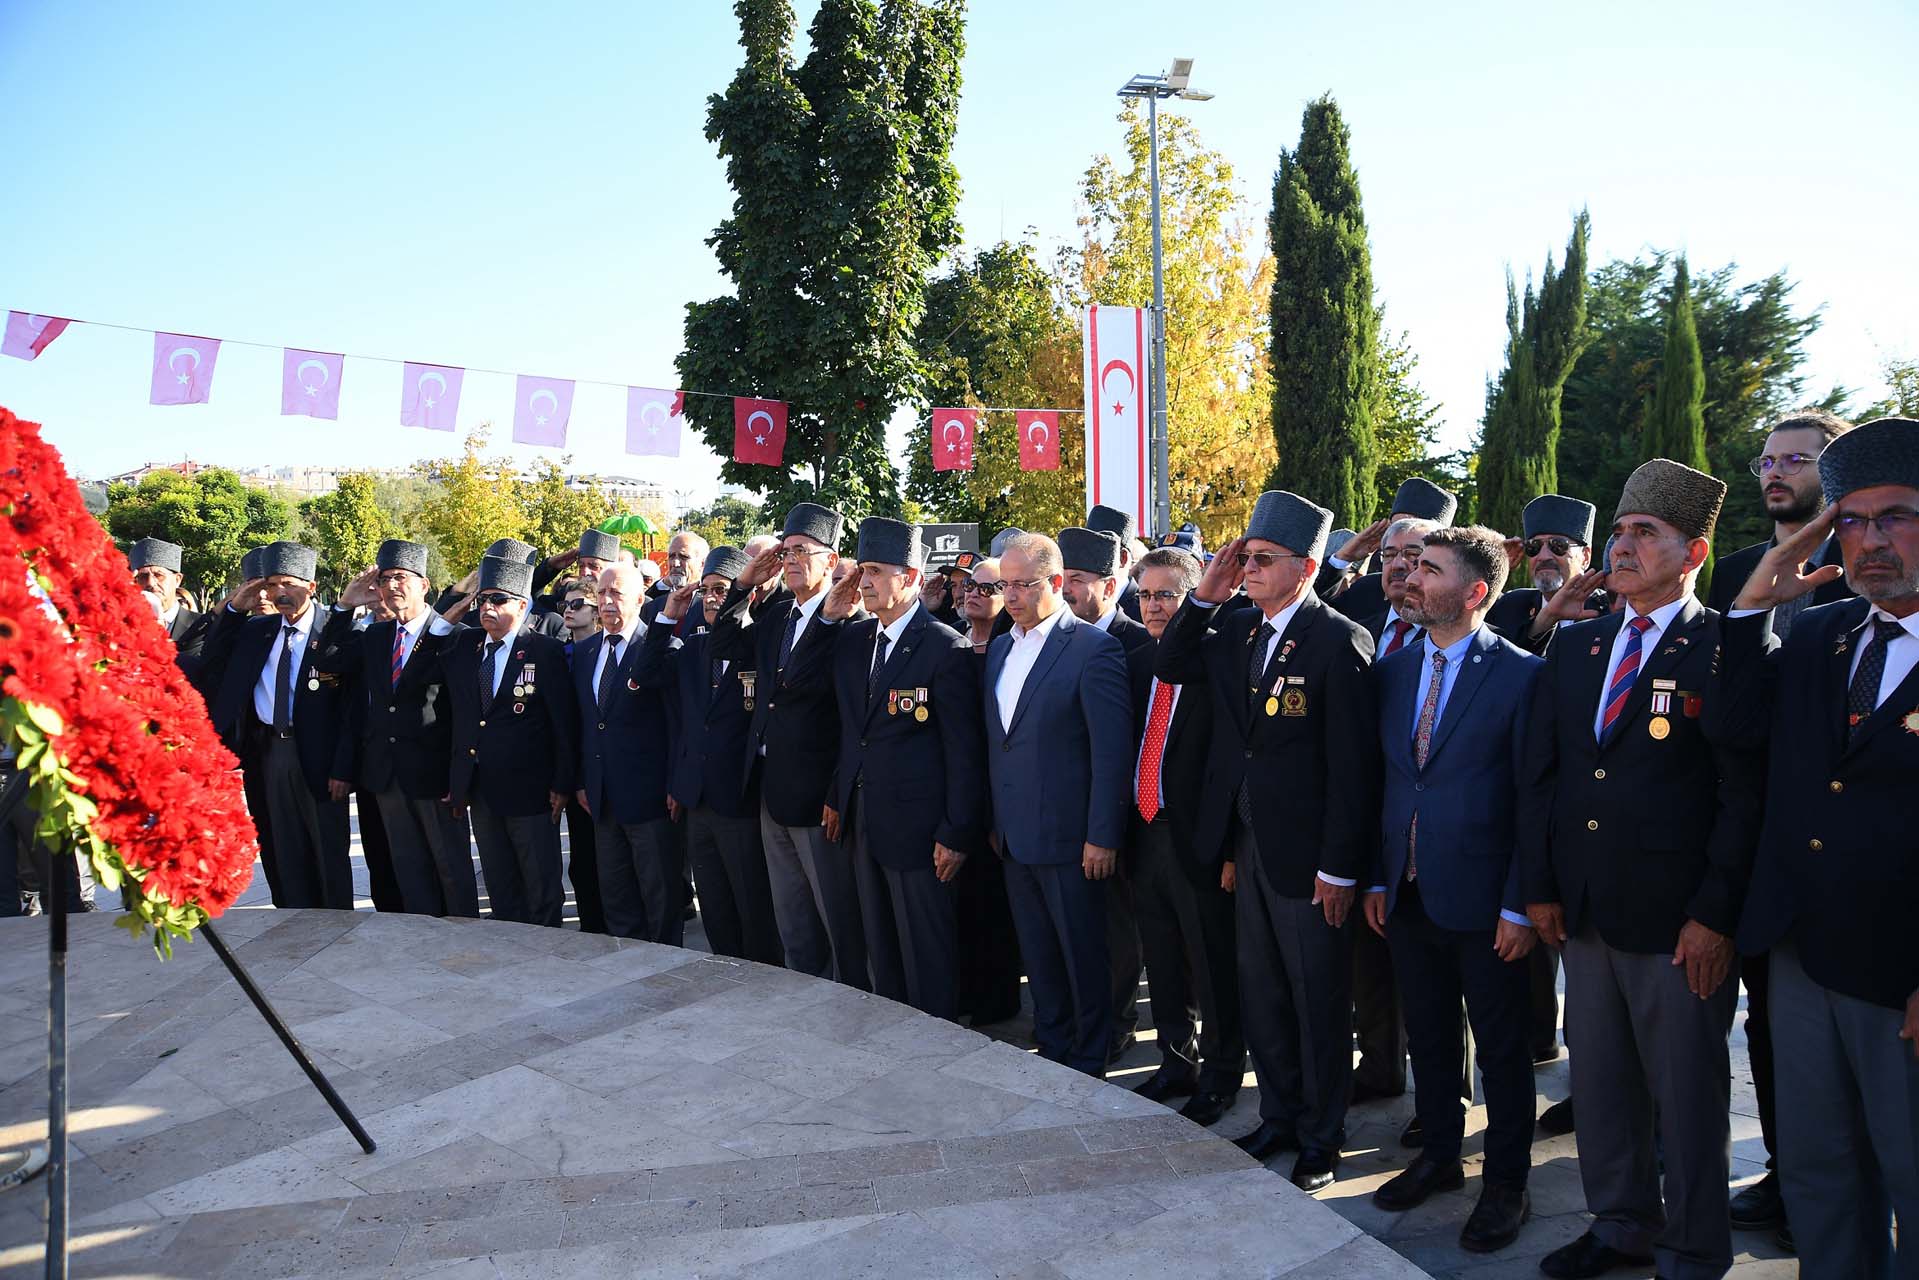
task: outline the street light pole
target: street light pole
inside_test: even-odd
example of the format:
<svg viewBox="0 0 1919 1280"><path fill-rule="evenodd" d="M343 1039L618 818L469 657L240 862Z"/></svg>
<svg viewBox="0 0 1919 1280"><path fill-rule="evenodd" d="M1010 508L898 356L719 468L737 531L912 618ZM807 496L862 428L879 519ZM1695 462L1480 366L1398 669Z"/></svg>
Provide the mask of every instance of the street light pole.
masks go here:
<svg viewBox="0 0 1919 1280"><path fill-rule="evenodd" d="M1162 75L1135 75L1118 92L1121 97L1146 99L1149 119L1149 170L1151 213L1153 296L1151 410L1152 424L1151 441L1154 482L1153 534L1162 535L1171 530L1169 438L1165 365L1166 343L1166 313L1164 297L1162 235L1157 129L1157 104L1160 99L1175 97L1195 101L1209 100L1213 95L1188 88L1193 59L1174 59L1171 71Z"/></svg>

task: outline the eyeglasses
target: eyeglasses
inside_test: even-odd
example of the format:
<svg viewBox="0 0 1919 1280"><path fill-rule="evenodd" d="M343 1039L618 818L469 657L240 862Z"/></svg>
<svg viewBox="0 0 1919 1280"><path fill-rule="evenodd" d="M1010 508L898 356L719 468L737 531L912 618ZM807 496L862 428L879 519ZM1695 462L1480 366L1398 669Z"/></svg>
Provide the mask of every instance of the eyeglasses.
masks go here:
<svg viewBox="0 0 1919 1280"><path fill-rule="evenodd" d="M476 598L479 603L490 605L497 607L505 605L517 598L502 592L495 591L479 594Z"/></svg>
<svg viewBox="0 0 1919 1280"><path fill-rule="evenodd" d="M1262 551L1236 553L1235 564L1242 569L1250 563L1263 568L1270 568L1281 560L1291 558L1305 558L1294 553Z"/></svg>
<svg viewBox="0 0 1919 1280"><path fill-rule="evenodd" d="M380 574L376 580L379 585L385 587L396 587L404 585L415 576L408 571L394 571Z"/></svg>
<svg viewBox="0 0 1919 1280"><path fill-rule="evenodd" d="M564 605L565 610L570 611L579 608L596 608L596 602L589 599L579 598L566 601Z"/></svg>
<svg viewBox="0 0 1919 1280"><path fill-rule="evenodd" d="M1391 562L1395 560L1402 560L1412 563L1416 563L1422 554L1424 545L1422 540L1395 551L1382 551L1382 562Z"/></svg>
<svg viewBox="0 0 1919 1280"><path fill-rule="evenodd" d="M1154 602L1171 605L1180 602L1187 593L1183 591L1148 591L1142 590L1137 593L1142 602Z"/></svg>
<svg viewBox="0 0 1919 1280"><path fill-rule="evenodd" d="M1568 538L1556 536L1552 537L1535 537L1527 540L1524 545L1524 553L1529 557L1537 556L1543 548L1549 547L1554 555L1562 557L1568 554L1571 548L1576 545L1585 545Z"/></svg>
<svg viewBox="0 0 1919 1280"><path fill-rule="evenodd" d="M1050 583L1051 579L1043 577L1023 580L1010 579L1002 581L1002 588L1008 590L1017 588L1024 593L1037 591Z"/></svg>
<svg viewBox="0 0 1919 1280"><path fill-rule="evenodd" d="M822 547L814 547L796 546L779 548L774 553L777 561L781 563L788 563L796 559L805 559L828 554L830 549Z"/></svg>
<svg viewBox="0 0 1919 1280"><path fill-rule="evenodd" d="M1841 514L1835 518L1834 525L1841 539L1854 540L1864 537L1868 526L1876 526L1882 535L1890 539L1919 532L1919 512L1901 509L1894 509L1872 516L1857 514Z"/></svg>
<svg viewBox="0 0 1919 1280"><path fill-rule="evenodd" d="M715 600L724 600L729 593L730 587L723 585L711 587L702 587L698 589L697 594L704 599Z"/></svg>
<svg viewBox="0 0 1919 1280"><path fill-rule="evenodd" d="M1753 476L1762 478L1775 470L1783 476L1797 475L1807 466L1816 462L1820 455L1815 454L1795 453L1781 456L1762 455L1751 460L1747 466Z"/></svg>
<svg viewBox="0 0 1919 1280"><path fill-rule="evenodd" d="M958 590L963 593L972 593L990 597L1000 595L1003 590L1004 584L1000 582L965 581L959 584Z"/></svg>

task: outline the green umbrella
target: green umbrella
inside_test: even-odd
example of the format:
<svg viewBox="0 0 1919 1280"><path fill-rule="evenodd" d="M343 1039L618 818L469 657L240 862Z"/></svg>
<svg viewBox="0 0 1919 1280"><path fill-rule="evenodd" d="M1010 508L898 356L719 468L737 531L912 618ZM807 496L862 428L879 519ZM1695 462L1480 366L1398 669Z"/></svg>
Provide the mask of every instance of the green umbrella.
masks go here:
<svg viewBox="0 0 1919 1280"><path fill-rule="evenodd" d="M647 517L639 513L622 513L604 519L599 527L602 531L614 533L626 544L633 547L637 555L646 552L646 539L658 534L659 530ZM640 535L638 546L634 545L627 537L632 534Z"/></svg>

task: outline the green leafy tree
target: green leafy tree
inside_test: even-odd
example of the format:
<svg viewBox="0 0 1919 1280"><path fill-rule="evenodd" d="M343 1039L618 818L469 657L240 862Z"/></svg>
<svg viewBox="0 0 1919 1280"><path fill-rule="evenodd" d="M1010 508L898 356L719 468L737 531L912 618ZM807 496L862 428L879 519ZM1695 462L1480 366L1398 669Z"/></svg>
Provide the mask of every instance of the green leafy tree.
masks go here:
<svg viewBox="0 0 1919 1280"><path fill-rule="evenodd" d="M707 507L687 510L677 527L698 534L712 547L727 545L740 547L755 534L775 532L779 526L770 520L760 506L734 495L722 495Z"/></svg>
<svg viewBox="0 0 1919 1280"><path fill-rule="evenodd" d="M810 29L810 53L793 63L795 19L789 0L735 0L745 61L727 89L710 99L706 135L725 161L736 202L709 241L735 292L687 307L684 349L676 361L682 387L761 394L790 402L784 468L724 462L721 477L767 495L769 513L809 498L835 506L852 519L899 512L898 475L886 453L885 428L898 406L920 389L920 369L914 342L924 309L924 284L934 265L958 243L958 178L949 156L958 111L964 0L822 0ZM727 399L689 396L687 420L722 457L730 457L734 418Z"/></svg>
<svg viewBox="0 0 1919 1280"><path fill-rule="evenodd" d="M1587 320L1587 245L1590 217L1583 211L1576 217L1562 269L1556 269L1550 253L1537 291L1529 279L1522 299L1508 271L1506 367L1489 389L1487 409L1478 451L1477 519L1491 527L1516 533L1521 527L1523 507L1535 496L1560 491L1558 456L1564 386L1591 335Z"/></svg>
<svg viewBox="0 0 1919 1280"><path fill-rule="evenodd" d="M1881 405L1874 406L1874 411L1861 416L1865 418L1893 415L1919 418L1919 359L1893 356L1882 362L1884 375L1891 392L1890 398Z"/></svg>
<svg viewBox="0 0 1919 1280"><path fill-rule="evenodd" d="M460 457L432 460L418 464L418 474L432 483L422 502L418 518L420 527L443 559L445 575L455 580L477 568L486 546L499 538L520 536L524 521L517 476L510 458L484 456L490 426L484 424L467 435Z"/></svg>
<svg viewBox="0 0 1919 1280"><path fill-rule="evenodd" d="M617 513L620 507L596 481L581 487L570 487L563 466L548 458L541 458L531 479L519 481L517 496L522 515L516 536L549 555L576 546L582 531Z"/></svg>
<svg viewBox="0 0 1919 1280"><path fill-rule="evenodd" d="M287 536L293 513L286 503L262 490L245 485L232 471L209 467L189 476L170 471L153 472L136 486L111 485L106 524L113 536L124 544L146 537L155 537L181 545L184 584L202 600L237 576L241 559L252 547Z"/></svg>
<svg viewBox="0 0 1919 1280"><path fill-rule="evenodd" d="M1472 511L1471 480L1465 452L1436 453L1440 430L1442 405L1429 397L1418 382L1418 358L1405 331L1394 336L1386 326L1383 308L1379 308L1378 362L1373 415L1379 452L1374 511L1387 511L1400 483L1415 475L1434 481L1460 498L1463 517Z"/></svg>
<svg viewBox="0 0 1919 1280"><path fill-rule="evenodd" d="M1665 457L1702 471L1709 471L1704 413L1705 373L1692 303L1686 260L1682 255L1677 262L1666 324L1665 347L1658 379L1642 437L1641 454L1646 458ZM1710 554L1696 585L1703 596L1709 584L1712 564Z"/></svg>
<svg viewBox="0 0 1919 1280"><path fill-rule="evenodd" d="M319 553L321 586L329 594L336 594L358 573L375 562L379 545L386 539L404 536L377 499L377 480L367 473L351 473L341 476L334 491L303 501L299 507L302 537Z"/></svg>
<svg viewBox="0 0 1919 1280"><path fill-rule="evenodd" d="M1283 152L1273 189L1270 234L1275 263L1270 310L1272 425L1277 457L1270 484L1294 491L1332 509L1338 522L1361 529L1376 510L1379 448L1374 414L1378 371L1377 326L1369 247L1357 176L1349 156L1350 133L1334 101L1326 95L1305 108L1298 149Z"/></svg>

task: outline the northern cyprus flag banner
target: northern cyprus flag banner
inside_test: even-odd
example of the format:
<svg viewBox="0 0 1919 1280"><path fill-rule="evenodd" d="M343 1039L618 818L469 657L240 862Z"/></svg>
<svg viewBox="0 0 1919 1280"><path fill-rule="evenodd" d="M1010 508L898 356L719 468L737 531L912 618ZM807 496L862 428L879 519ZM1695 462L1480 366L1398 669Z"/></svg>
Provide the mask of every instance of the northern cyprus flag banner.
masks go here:
<svg viewBox="0 0 1919 1280"><path fill-rule="evenodd" d="M1106 505L1131 513L1144 529L1151 524L1147 372L1148 326L1145 309L1092 305L1085 312L1083 340L1084 362L1087 506Z"/></svg>

